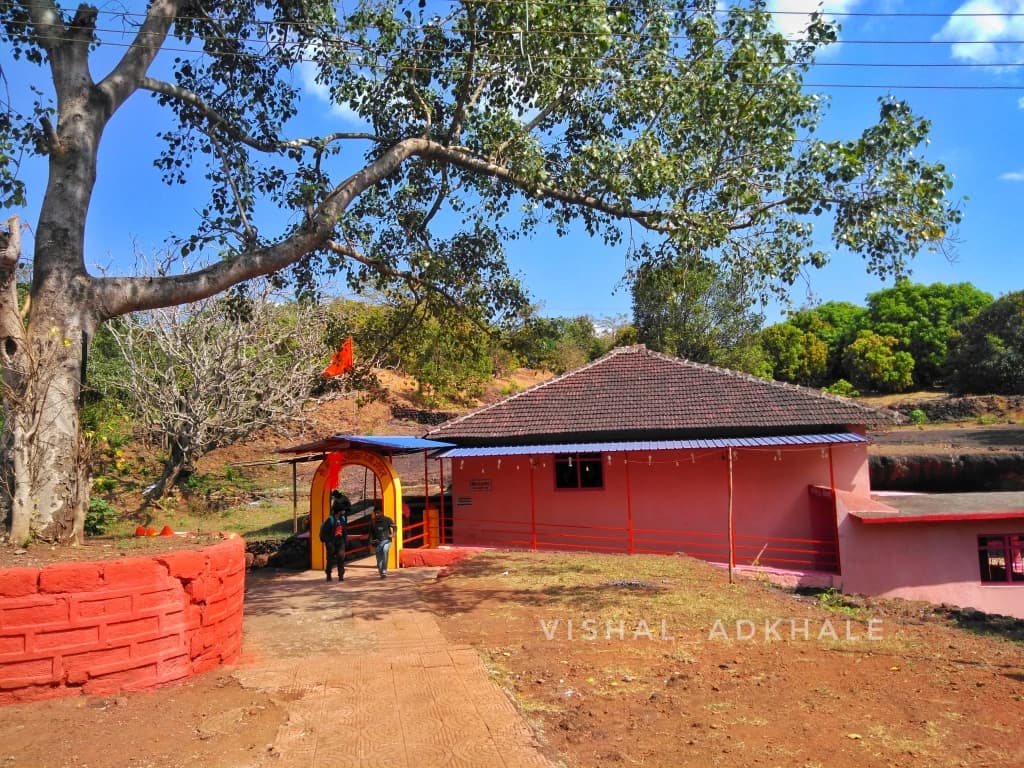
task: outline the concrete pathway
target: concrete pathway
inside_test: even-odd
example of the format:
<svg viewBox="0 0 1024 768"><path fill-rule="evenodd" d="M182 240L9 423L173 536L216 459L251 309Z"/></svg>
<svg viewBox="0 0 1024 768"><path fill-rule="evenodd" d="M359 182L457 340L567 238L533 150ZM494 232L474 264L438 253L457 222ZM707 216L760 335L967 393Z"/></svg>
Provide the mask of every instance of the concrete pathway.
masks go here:
<svg viewBox="0 0 1024 768"><path fill-rule="evenodd" d="M475 649L446 643L431 612L418 600L418 581L435 578L437 568L400 569L379 580L371 558L348 564L345 582L326 582L322 572L291 573L255 571L247 577L244 659L232 672L243 686L266 691L288 711L288 721L279 732L270 754L277 764L291 768L342 768L346 766L402 768L469 767L550 768L551 764L541 753L531 731L505 694L490 678Z"/></svg>

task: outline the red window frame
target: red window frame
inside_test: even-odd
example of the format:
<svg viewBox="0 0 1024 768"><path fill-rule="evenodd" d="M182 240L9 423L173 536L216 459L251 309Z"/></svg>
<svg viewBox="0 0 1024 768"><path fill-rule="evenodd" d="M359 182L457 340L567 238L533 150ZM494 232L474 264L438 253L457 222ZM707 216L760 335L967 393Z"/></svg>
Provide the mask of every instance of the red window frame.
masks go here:
<svg viewBox="0 0 1024 768"><path fill-rule="evenodd" d="M987 534L978 536L978 554L981 583L992 585L1009 585L1024 586L1024 534Z"/></svg>

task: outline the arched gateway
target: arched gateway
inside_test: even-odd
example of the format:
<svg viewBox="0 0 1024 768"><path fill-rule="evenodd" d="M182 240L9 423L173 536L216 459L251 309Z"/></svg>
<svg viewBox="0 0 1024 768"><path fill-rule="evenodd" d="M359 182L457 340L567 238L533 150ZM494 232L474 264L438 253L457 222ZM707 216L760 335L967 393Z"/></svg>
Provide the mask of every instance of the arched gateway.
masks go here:
<svg viewBox="0 0 1024 768"><path fill-rule="evenodd" d="M338 487L342 469L346 466L363 466L374 474L380 487L382 512L396 522L396 537L389 556L389 568L398 567L403 542L402 487L400 479L391 461L393 455L428 451L452 446L450 444L413 437L336 435L332 437L283 449L281 453L306 454L309 460L321 459L311 483L310 500L311 568L321 571L325 565L324 547L316 539L316 533L329 512L331 491Z"/></svg>

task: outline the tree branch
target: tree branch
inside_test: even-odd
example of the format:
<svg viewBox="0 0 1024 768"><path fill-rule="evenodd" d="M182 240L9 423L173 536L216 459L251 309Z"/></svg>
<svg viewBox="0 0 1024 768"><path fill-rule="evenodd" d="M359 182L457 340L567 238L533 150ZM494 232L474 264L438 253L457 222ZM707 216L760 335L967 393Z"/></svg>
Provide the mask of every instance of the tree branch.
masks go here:
<svg viewBox="0 0 1024 768"><path fill-rule="evenodd" d="M221 162L226 181L235 200L235 204L244 230L243 241L249 247L253 247L258 241L258 235L252 225L246 212L242 196L239 190L229 162L214 131L210 129L207 133L210 139L213 148Z"/></svg>
<svg viewBox="0 0 1024 768"><path fill-rule="evenodd" d="M449 148L433 142L427 142L425 146L415 154L444 162L451 165L505 182L532 198L550 199L608 214L616 218L633 220L648 230L663 233L671 233L678 225L667 220L667 214L661 211L638 209L627 206L613 204L589 194L561 189L547 184L537 183L519 178L509 169L482 158L474 157L462 148Z"/></svg>
<svg viewBox="0 0 1024 768"><path fill-rule="evenodd" d="M27 12L36 33L36 38L40 45L49 55L52 62L55 51L64 41L65 31L60 12L56 4L50 0L38 0L34 2L23 2L20 3Z"/></svg>
<svg viewBox="0 0 1024 768"><path fill-rule="evenodd" d="M457 89L456 101L452 119L447 138L447 144L457 143L461 134L466 112L467 103L470 98L470 83L475 70L478 38L476 32L476 7L471 5L467 9L467 21L471 29L471 41L465 64L465 71Z"/></svg>
<svg viewBox="0 0 1024 768"><path fill-rule="evenodd" d="M155 0L149 8L145 19L128 50L115 67L96 87L108 97L112 114L136 90L139 84L145 77L146 72L163 46L171 26L180 10L181 0Z"/></svg>
<svg viewBox="0 0 1024 768"><path fill-rule="evenodd" d="M18 310L17 283L17 265L21 249L20 221L18 215L9 218L5 224L6 229L0 228L0 343L3 347L0 351L4 369L11 368L15 356L24 346L25 335L24 326Z"/></svg>
<svg viewBox="0 0 1024 768"><path fill-rule="evenodd" d="M452 295L411 272L388 266L379 261L372 260L350 245L342 244L335 241L330 241L325 246L334 253L350 258L382 274L394 277L432 292L440 296L459 311L465 314L466 308L465 304Z"/></svg>
<svg viewBox="0 0 1024 768"><path fill-rule="evenodd" d="M95 281L93 289L102 320L128 312L155 308L205 298L240 282L285 268L317 248L326 247L334 235L338 219L357 196L391 174L411 157L418 156L498 179L535 198L546 198L591 209L619 218L633 220L651 231L672 232L678 224L661 220L666 216L663 212L639 210L612 204L590 195L568 191L519 179L510 169L470 155L465 150L445 147L439 143L419 138L409 138L395 144L373 162L345 180L328 195L304 226L277 243L243 253L196 272L177 276L134 278L105 278Z"/></svg>
<svg viewBox="0 0 1024 768"><path fill-rule="evenodd" d="M380 142L381 138L374 134L359 132L337 132L321 138L303 138L268 142L260 140L248 134L225 118L193 92L176 85L145 76L138 85L141 89L160 94L184 103L198 110L210 123L212 127L222 129L230 137L257 151L268 153L280 152L292 149L310 148L321 150L331 143L341 140L365 140Z"/></svg>
<svg viewBox="0 0 1024 768"><path fill-rule="evenodd" d="M406 160L431 143L421 139L407 139L391 147L372 163L348 178L332 191L302 228L275 244L243 253L200 270L183 275L156 277L101 278L93 282L94 304L99 307L100 319L107 319L129 312L157 308L206 298L237 283L283 269L317 248L324 247L334 234L338 219L355 197L392 173Z"/></svg>

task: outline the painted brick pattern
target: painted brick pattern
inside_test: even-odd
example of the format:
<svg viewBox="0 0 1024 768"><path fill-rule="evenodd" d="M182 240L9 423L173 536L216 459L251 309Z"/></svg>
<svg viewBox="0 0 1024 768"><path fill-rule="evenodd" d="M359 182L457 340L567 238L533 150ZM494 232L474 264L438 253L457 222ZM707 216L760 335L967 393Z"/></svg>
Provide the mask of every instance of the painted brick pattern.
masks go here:
<svg viewBox="0 0 1024 768"><path fill-rule="evenodd" d="M103 695L124 691L148 689L183 679L238 659L241 649L245 569L243 539L233 537L201 550L177 552L150 558L132 558L118 561L62 563L42 568L0 569L0 705L76 694Z"/></svg>

